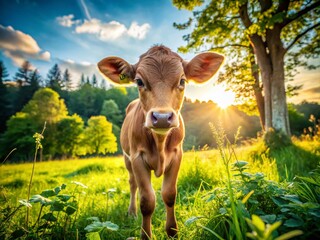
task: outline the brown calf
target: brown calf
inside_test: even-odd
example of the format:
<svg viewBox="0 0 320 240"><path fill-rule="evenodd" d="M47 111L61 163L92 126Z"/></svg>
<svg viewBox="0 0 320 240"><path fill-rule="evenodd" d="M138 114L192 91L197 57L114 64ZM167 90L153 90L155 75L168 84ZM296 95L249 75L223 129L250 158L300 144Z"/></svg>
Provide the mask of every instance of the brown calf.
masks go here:
<svg viewBox="0 0 320 240"><path fill-rule="evenodd" d="M161 194L166 207L166 231L169 237L174 237L177 233L177 226L174 209L177 191L177 177L182 156L182 143L184 136L184 124L180 112L184 96L185 85L187 81L202 83L210 79L217 71L223 61L223 56L213 53L201 53L188 62L184 61L180 56L163 46L154 46L141 56L137 64L131 65L121 58L115 57L107 57L99 62L98 67L106 78L117 84L124 84L135 82L139 91L139 98L128 105L126 115L121 131L121 141L126 167L129 172L130 178L129 182L131 195L128 213L133 215L137 215L136 200L136 192L138 187L140 196L140 209L143 217L141 239L151 238L151 217L155 208L155 195L151 183L151 171L153 170L156 178L164 174Z"/></svg>

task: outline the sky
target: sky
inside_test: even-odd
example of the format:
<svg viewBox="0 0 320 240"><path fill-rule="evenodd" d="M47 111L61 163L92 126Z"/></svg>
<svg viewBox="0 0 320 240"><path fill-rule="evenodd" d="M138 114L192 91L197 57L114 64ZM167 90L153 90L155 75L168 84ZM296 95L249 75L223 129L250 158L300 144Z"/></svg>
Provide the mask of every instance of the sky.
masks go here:
<svg viewBox="0 0 320 240"><path fill-rule="evenodd" d="M49 70L57 62L63 72L68 67L74 81L79 81L81 73L88 75L96 74L102 80L95 64L107 56L118 56L133 64L138 61L139 56L155 44L162 44L177 52L179 46L185 45L182 36L192 30L180 31L173 27L174 22L181 23L186 22L193 13L183 10L179 10L173 6L171 0L112 0L57 0L53 1L37 0L0 0L0 58L4 63L12 79L17 69L25 60L29 60L34 68L38 69L41 75L45 78ZM320 70L306 71L302 69L293 82L304 85L298 97L288 100L297 103L303 100L320 102ZM206 84L199 86L191 85L187 87L186 94L188 98L206 101L210 99L217 102L225 95L224 86L216 85L214 78ZM181 57L187 60L191 60L195 53L184 54L180 53ZM233 94L229 92L228 96L232 99Z"/></svg>

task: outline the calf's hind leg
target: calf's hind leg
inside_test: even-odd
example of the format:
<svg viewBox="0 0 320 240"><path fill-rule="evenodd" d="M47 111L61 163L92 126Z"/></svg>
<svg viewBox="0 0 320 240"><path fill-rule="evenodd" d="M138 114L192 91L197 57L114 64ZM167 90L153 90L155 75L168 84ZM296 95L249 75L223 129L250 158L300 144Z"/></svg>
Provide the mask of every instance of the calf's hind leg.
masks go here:
<svg viewBox="0 0 320 240"><path fill-rule="evenodd" d="M130 202L128 210L128 214L136 217L137 216L137 212L136 199L137 185L134 174L132 170L132 166L130 160L127 156L124 156L125 162L126 167L129 173L130 194Z"/></svg>

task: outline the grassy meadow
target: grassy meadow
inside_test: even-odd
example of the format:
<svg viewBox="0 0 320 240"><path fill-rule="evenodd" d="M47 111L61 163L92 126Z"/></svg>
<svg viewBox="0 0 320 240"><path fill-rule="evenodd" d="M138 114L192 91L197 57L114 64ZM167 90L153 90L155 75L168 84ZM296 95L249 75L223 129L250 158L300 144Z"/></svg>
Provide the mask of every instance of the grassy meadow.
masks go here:
<svg viewBox="0 0 320 240"><path fill-rule="evenodd" d="M313 239L320 234L320 169L318 165L320 161L320 141L295 141L292 145L271 152L259 141L246 146L220 148L220 150L198 150L185 153L179 175L176 211L179 229L178 239L244 239L249 237L253 239L274 239L282 235L283 239L294 237L300 239ZM0 239L126 239L130 237L138 239L140 234L141 214L136 219L127 215L129 196L128 174L125 168L122 157L107 157L40 162L36 163L31 189L31 203L20 200L27 199L28 189L33 163L15 164L3 164L0 168ZM160 195L162 178L157 178L153 176L152 180L157 199L156 209L152 219L154 239L166 239L164 228L165 220L165 208ZM26 214L28 208L30 220L26 224Z"/></svg>

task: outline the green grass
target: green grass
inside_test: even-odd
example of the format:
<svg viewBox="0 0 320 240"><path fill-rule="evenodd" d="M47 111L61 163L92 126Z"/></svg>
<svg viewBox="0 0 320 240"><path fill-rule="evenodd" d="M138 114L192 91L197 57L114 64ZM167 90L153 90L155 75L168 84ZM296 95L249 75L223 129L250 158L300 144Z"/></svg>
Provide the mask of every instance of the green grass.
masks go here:
<svg viewBox="0 0 320 240"><path fill-rule="evenodd" d="M127 210L129 202L129 193L128 174L125 168L122 157L105 157L101 158L80 159L60 161L37 162L31 188L31 196L42 193L45 189L52 189L66 183L66 188L61 190L61 194L69 194L75 202L77 211L68 217L65 213L53 210L53 215L57 218L57 222L47 229L46 239L86 239L85 227L93 222L87 218L98 217L101 222L109 221L120 226L116 232L106 228L100 233L101 239L125 239L129 237L139 237L140 233L141 215L136 219L127 216ZM243 236L251 230L243 217L250 219L253 213L265 219L276 216L270 224L280 220L284 223L275 234L281 234L296 229L303 229L315 228L311 223L307 223L313 215L320 214L319 204L309 208L305 206L304 212L296 207L290 212L295 214L292 219L302 219L304 226L297 223L298 227L289 227L291 217L286 212L280 213L285 208L281 204L286 201L292 201L282 197L288 194L294 194L292 182L296 175L305 176L310 176L309 172L317 167L320 161L319 146L319 142L296 142L291 146L273 152L266 150L261 143L235 148L238 160L246 161L249 169L245 169L247 176L234 176L238 171L231 171L231 184L235 200L234 205L238 215ZM176 211L179 229L179 239L214 239L215 233L225 239L236 239L232 231L233 223L232 213L230 205L230 196L227 189L227 174L225 166L217 150L185 152L179 175ZM1 239L9 239L10 235L25 224L26 208L22 205L7 222L1 222L20 205L18 201L27 198L28 187L32 166L31 162L23 164L8 164L0 166L0 233ZM165 220L165 208L160 194L162 178L152 178L157 200L156 209L152 219L154 239L166 239L164 228ZM40 211L40 204L34 203L30 211L30 226L37 228L36 222ZM313 194L317 196L318 188L307 182ZM254 192L244 204L240 202L252 189ZM43 207L42 214L50 213L49 207ZM297 188L301 190L304 183L300 181ZM46 223L45 219L39 219L39 224ZM312 212L308 215L305 213L308 209ZM83 183L87 188L76 183ZM32 237L39 237L39 232Z"/></svg>

